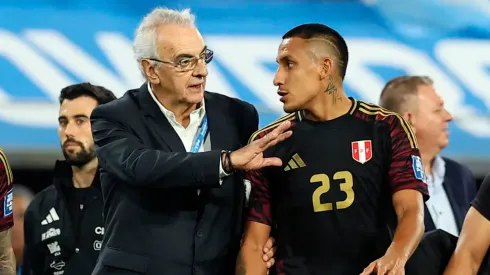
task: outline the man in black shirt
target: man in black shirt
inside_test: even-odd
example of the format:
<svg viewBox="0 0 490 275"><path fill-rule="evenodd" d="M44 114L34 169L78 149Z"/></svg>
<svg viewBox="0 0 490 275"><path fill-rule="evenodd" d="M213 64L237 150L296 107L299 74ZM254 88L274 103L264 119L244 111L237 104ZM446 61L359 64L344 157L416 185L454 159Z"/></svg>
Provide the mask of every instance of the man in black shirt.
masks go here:
<svg viewBox="0 0 490 275"><path fill-rule="evenodd" d="M62 89L59 99L60 107L58 120L59 124L58 132L65 161L56 161L53 184L37 194L25 213L24 231L25 237L25 250L22 275L59 275L63 274L76 275L84 275L91 274L100 251L104 232L104 227L102 214L103 204L98 171L98 162L95 155L94 144L91 132L90 117L91 113L96 106L112 101L115 97L112 92L102 87L87 83L75 84Z"/></svg>
<svg viewBox="0 0 490 275"><path fill-rule="evenodd" d="M243 245L237 261L236 274L259 275L265 274L266 268L261 261L260 249L273 229L277 243L276 272L282 275L307 275L334 274L339 275L366 274L404 274L405 263L414 251L424 231L423 216L423 201L428 198L424 171L415 136L407 122L399 115L377 106L347 97L342 87L347 66L348 54L346 42L335 30L320 24L306 24L294 28L284 35L278 51L277 61L279 65L274 81L285 110L289 114L254 134L249 141L258 139L268 134L284 121L291 121L293 134L290 138L264 151L264 157L275 156L282 160L283 166L266 168L255 171L248 171L246 178L251 182L252 188L249 217Z"/></svg>
<svg viewBox="0 0 490 275"><path fill-rule="evenodd" d="M443 275L465 275L488 274L488 250L490 246L490 173L484 180L477 194L465 219L461 233L459 237L457 245L453 255Z"/></svg>

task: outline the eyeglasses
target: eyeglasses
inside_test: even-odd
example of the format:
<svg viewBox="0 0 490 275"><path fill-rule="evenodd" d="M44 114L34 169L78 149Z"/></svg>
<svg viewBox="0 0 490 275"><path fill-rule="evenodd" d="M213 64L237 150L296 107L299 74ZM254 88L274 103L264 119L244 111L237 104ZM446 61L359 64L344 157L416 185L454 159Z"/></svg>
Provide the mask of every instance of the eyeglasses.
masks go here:
<svg viewBox="0 0 490 275"><path fill-rule="evenodd" d="M200 60L201 60L206 64L210 63L211 62L213 58L213 54L214 54L212 50L206 48L199 56L200 57L185 57L173 62L169 61L165 61L158 59L152 58L148 58L148 60L170 65L174 67L178 70L182 72L194 70Z"/></svg>

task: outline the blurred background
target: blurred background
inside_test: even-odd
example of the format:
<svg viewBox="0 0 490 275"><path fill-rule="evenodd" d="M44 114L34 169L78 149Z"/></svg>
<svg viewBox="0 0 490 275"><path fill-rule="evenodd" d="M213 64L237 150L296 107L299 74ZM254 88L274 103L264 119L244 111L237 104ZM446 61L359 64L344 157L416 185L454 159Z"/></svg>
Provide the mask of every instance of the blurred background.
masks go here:
<svg viewBox="0 0 490 275"><path fill-rule="evenodd" d="M107 87L120 97L128 89L138 87L143 83L132 55L131 42L135 28L144 15L158 5L174 8L190 8L197 16L197 23L209 47L215 51L215 59L209 65L208 90L225 94L251 102L259 109L262 126L283 114L272 80L275 69L275 54L283 34L296 25L309 22L321 22L338 30L347 40L351 52L345 85L349 96L376 103L382 88L387 80L403 74L427 75L434 79L436 88L445 100L448 109L456 117L450 128L450 145L442 153L469 166L479 180L490 170L490 2L486 0L444 0L287 1L273 0L251 1L230 0L216 1L86 0L0 0L0 145L6 153L12 165L16 184L22 184L37 192L51 183L51 171L57 158L62 158L57 132L58 96L61 88L74 83L86 81Z"/></svg>

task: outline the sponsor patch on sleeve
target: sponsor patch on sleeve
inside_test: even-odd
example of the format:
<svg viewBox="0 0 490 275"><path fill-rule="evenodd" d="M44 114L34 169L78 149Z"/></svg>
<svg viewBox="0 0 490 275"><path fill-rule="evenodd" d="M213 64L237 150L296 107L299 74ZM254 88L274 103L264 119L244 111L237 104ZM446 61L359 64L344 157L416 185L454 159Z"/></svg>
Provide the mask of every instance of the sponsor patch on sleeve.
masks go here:
<svg viewBox="0 0 490 275"><path fill-rule="evenodd" d="M424 182L426 181L426 177L422 161L420 157L418 156L412 155L412 165L415 177L415 178Z"/></svg>
<svg viewBox="0 0 490 275"><path fill-rule="evenodd" d="M4 199L4 217L6 217L12 215L13 211L13 189L10 189L7 193Z"/></svg>

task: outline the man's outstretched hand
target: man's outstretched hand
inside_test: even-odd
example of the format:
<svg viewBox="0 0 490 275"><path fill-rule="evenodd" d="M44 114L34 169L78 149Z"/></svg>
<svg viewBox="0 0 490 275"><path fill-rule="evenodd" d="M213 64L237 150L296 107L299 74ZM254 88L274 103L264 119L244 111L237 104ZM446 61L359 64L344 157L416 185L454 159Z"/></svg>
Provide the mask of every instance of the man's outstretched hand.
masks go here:
<svg viewBox="0 0 490 275"><path fill-rule="evenodd" d="M252 142L246 146L234 151L230 154L230 158L232 165L235 170L255 170L269 166L281 166L282 162L280 158L274 157L264 158L263 153L265 150L292 136L292 131L288 129L292 126L290 120L282 123L272 131L263 137Z"/></svg>

